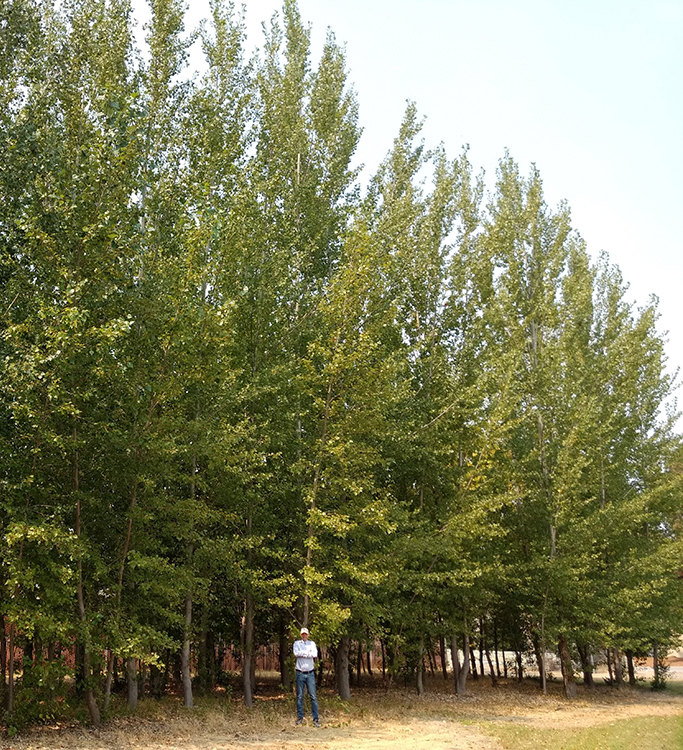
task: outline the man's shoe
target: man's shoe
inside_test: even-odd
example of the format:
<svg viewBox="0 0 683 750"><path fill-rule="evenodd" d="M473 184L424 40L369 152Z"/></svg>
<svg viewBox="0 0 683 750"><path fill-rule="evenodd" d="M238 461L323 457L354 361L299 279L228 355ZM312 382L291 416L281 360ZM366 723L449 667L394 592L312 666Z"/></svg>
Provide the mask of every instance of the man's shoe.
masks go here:
<svg viewBox="0 0 683 750"><path fill-rule="evenodd" d="M298 717L294 725L302 725L303 721L303 719L298 719Z"/></svg>
<svg viewBox="0 0 683 750"><path fill-rule="evenodd" d="M318 728L322 727L321 726L321 724L319 720L315 720L314 722L314 726Z"/></svg>

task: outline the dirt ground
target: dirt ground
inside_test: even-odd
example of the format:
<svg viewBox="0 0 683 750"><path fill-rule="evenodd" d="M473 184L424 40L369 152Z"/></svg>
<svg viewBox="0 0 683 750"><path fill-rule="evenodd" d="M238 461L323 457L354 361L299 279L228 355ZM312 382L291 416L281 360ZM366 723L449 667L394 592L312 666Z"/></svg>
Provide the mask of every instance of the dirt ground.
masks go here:
<svg viewBox="0 0 683 750"><path fill-rule="evenodd" d="M670 692L654 693L645 689L612 690L605 686L591 692L580 690L578 698L570 702L565 700L558 685L552 686L549 696L541 696L534 685L505 684L495 690L483 684L475 685L467 696L458 697L436 682L432 691L420 698L411 689L395 689L388 693L380 689L356 691L351 704L341 704L330 691L321 691L321 729L313 727L309 716L302 727L294 726L294 709L292 696L262 696L250 713L235 700L210 700L189 712L176 702L144 701L136 714L116 716L97 732L80 726L39 728L26 735L0 741L3 750L381 750L501 750L502 746L482 729L500 722L533 728L578 728L608 724L635 717L683 715L683 694Z"/></svg>

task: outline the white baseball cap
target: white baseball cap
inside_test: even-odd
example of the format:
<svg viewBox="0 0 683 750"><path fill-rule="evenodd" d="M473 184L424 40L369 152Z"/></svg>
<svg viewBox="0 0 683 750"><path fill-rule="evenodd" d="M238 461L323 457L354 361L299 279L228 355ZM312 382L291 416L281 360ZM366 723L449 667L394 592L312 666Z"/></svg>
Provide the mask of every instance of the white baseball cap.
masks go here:
<svg viewBox="0 0 683 750"><path fill-rule="evenodd" d="M304 627L300 629L300 634L310 634L308 628Z"/></svg>

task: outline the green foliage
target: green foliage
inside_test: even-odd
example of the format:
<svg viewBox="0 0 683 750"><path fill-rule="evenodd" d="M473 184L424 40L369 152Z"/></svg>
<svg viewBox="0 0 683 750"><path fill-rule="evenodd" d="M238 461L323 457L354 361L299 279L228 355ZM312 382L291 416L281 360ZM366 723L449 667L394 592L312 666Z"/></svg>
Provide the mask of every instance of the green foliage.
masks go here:
<svg viewBox="0 0 683 750"><path fill-rule="evenodd" d="M42 659L58 645L87 652L81 683L94 696L104 685L96 666L110 655L161 666L184 641L240 649L247 669L255 645L273 642L309 618L321 644L382 639L390 651L390 670L418 670L424 643L454 634L486 639L493 629L507 648L568 641L645 653L655 641L664 649L680 633L681 481L679 440L664 405L675 385L667 372L655 301L640 310L627 302L625 282L604 256L593 264L564 204L550 210L536 168L525 178L509 154L500 161L495 187L488 197L465 152L455 159L424 145L416 106L410 102L393 145L363 195L352 162L361 132L343 50L329 33L319 61L311 60L310 35L293 0L267 26L262 55L246 60L244 20L230 3L213 0L209 25L186 35L181 2L154 0L143 57L133 49L130 9L126 0L35 4L4 2L0 38L0 502L2 590L0 612L12 633L41 651L18 684L11 726L54 716L64 688L61 662ZM185 75L189 45L200 35L208 68L194 80Z"/></svg>

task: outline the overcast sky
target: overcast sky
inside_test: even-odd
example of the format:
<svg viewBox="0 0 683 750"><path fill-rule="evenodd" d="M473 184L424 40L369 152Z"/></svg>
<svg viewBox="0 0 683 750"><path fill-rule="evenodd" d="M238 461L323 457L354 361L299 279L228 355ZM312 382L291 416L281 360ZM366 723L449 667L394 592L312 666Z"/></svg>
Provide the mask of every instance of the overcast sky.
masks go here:
<svg viewBox="0 0 683 750"><path fill-rule="evenodd" d="M532 162L539 167L550 206L565 198L571 207L574 227L583 235L593 256L605 250L630 284L630 298L642 304L654 293L660 298L660 331L668 331L670 369L683 366L683 229L683 2L677 0L378 0L298 0L303 21L311 26L314 58L319 53L329 26L346 49L349 78L357 92L363 135L357 157L372 172L390 148L408 99L415 101L426 122L423 133L428 146L443 142L452 158L468 143L474 168L484 168L492 188L497 162L507 147L525 174ZM247 5L248 45L262 45L261 23L282 7L280 0L248 0ZM188 29L209 15L208 0L192 0L187 19Z"/></svg>

